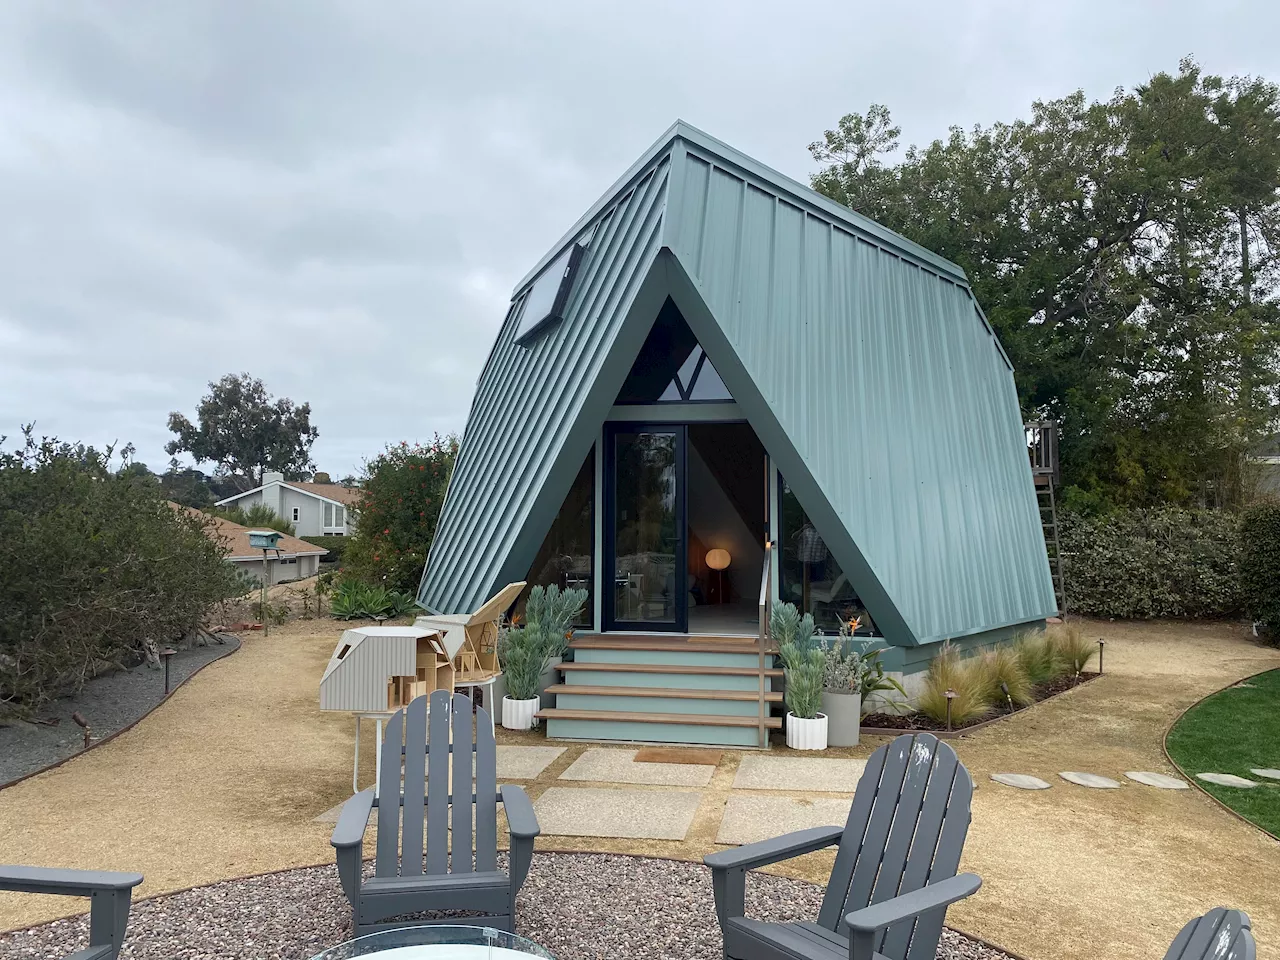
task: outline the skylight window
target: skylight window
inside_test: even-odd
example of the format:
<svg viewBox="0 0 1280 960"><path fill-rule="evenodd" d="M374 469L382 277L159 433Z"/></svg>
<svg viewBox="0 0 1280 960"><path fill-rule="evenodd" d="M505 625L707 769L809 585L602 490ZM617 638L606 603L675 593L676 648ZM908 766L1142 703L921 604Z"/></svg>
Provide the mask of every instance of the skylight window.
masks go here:
<svg viewBox="0 0 1280 960"><path fill-rule="evenodd" d="M551 324L562 319L577 269L586 247L584 243L573 243L542 272L525 294L516 336L517 343L527 343Z"/></svg>

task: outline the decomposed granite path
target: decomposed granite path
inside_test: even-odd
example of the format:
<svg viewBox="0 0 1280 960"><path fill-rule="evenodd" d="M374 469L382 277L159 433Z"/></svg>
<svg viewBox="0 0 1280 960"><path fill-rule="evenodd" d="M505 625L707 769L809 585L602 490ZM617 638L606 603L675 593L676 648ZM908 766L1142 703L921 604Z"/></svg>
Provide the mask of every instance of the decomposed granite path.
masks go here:
<svg viewBox="0 0 1280 960"><path fill-rule="evenodd" d="M1255 646L1229 625L1085 625L1107 639L1106 676L1066 695L953 742L978 786L963 868L983 875L984 889L949 913L949 923L1035 960L1160 957L1185 919L1223 903L1251 914L1263 959L1280 960L1280 900L1257 878L1280 875L1280 845L1223 810L1196 789L1164 790L1125 777L1134 770L1176 774L1160 751L1164 731L1180 710L1212 690L1280 663L1280 653ZM90 754L0 793L0 861L137 870L147 875L141 896L269 870L330 861L331 824L350 787L352 720L316 710L315 689L340 627L323 620L288 625L268 638L249 636L240 654L210 667L138 727ZM766 753L720 750L709 765L635 761L635 748L546 741L542 734L499 732L499 777L525 785L543 822L538 849L610 851L694 860L715 849L843 819L866 757L883 739L813 757L776 748ZM0 894L0 929L22 926L83 909L75 902ZM834 855L825 851L787 864L780 873L821 882ZM1052 789L1024 792L990 781L992 773L1019 771L1053 783ZM1120 782L1120 788L1092 789L1062 780L1061 771L1086 772ZM372 781L370 750L360 779Z"/></svg>

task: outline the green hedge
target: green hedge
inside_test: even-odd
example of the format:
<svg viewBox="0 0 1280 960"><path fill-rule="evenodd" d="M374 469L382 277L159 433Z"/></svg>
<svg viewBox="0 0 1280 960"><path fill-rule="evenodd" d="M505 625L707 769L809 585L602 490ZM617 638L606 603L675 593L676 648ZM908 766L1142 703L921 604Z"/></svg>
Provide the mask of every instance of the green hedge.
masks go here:
<svg viewBox="0 0 1280 960"><path fill-rule="evenodd" d="M1246 510L1241 527L1241 585L1245 607L1250 616L1265 625L1270 643L1280 645L1280 500L1270 499L1256 503Z"/></svg>
<svg viewBox="0 0 1280 960"><path fill-rule="evenodd" d="M300 538L305 541L328 550L329 554L320 558L322 563L342 563L343 554L350 541L350 537L331 535L325 536L311 536Z"/></svg>
<svg viewBox="0 0 1280 960"><path fill-rule="evenodd" d="M1238 516L1227 512L1162 508L1119 511L1096 517L1067 513L1060 514L1060 533L1068 611L1083 615L1123 619L1144 619L1166 617L1226 617L1240 614L1244 605L1239 574L1241 542Z"/></svg>

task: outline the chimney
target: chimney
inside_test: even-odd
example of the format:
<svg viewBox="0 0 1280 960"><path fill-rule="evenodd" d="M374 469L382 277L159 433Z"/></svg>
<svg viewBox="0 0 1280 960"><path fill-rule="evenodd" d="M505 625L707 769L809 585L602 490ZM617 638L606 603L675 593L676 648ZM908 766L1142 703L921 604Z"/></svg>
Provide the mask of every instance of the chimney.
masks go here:
<svg viewBox="0 0 1280 960"><path fill-rule="evenodd" d="M264 488L261 495L263 501L280 517L284 517L283 490L280 486L271 487L270 484L283 482L284 478L282 473L278 472L264 471L263 476L263 484Z"/></svg>
<svg viewBox="0 0 1280 960"><path fill-rule="evenodd" d="M284 478L282 473L267 471L263 473L263 486L274 482L283 482Z"/></svg>

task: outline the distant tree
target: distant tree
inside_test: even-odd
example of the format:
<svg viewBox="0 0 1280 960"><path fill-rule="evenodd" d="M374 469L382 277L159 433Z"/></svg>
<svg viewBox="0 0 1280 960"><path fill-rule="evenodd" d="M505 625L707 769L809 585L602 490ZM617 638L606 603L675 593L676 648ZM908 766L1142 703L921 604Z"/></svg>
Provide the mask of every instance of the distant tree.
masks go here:
<svg viewBox="0 0 1280 960"><path fill-rule="evenodd" d="M312 478L312 482L319 483L323 483L327 484L332 483L332 481L329 473L321 471L316 471Z"/></svg>
<svg viewBox="0 0 1280 960"><path fill-rule="evenodd" d="M182 466L175 458L170 461L168 470L158 478L162 492L166 499L180 504L198 509L203 509L212 505L216 498L205 474L197 469Z"/></svg>
<svg viewBox="0 0 1280 960"><path fill-rule="evenodd" d="M440 510L460 445L456 436L436 436L428 445L402 443L388 446L385 452L367 462L360 482L361 498L356 508L357 520L356 532L343 553L343 570L355 578L399 590L416 590L436 528Z"/></svg>
<svg viewBox="0 0 1280 960"><path fill-rule="evenodd" d="M310 406L306 403L297 406L288 398L272 399L261 380L243 373L239 375L229 374L209 384L210 390L197 407L197 426L179 412L170 413L167 428L178 436L164 447L168 454L188 453L198 462L212 462L242 490L261 485L264 470L278 471L293 479L301 479L315 469L309 452L319 432L310 424Z"/></svg>

